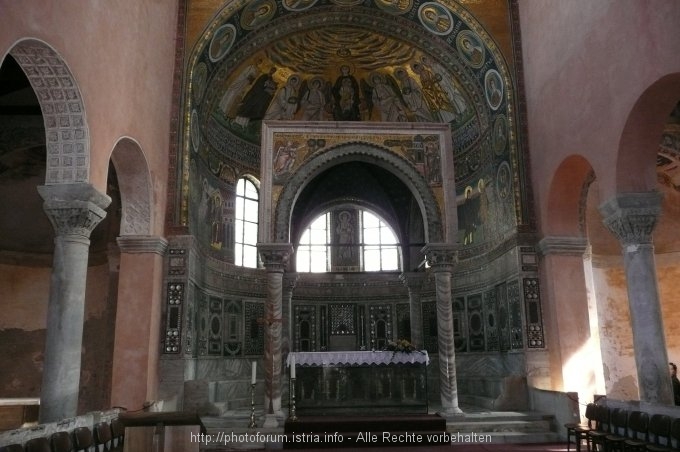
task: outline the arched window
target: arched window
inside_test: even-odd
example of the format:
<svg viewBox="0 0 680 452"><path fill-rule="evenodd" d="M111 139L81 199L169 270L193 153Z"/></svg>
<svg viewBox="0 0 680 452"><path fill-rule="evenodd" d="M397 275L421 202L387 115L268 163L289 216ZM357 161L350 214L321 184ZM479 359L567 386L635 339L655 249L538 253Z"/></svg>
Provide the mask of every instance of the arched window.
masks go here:
<svg viewBox="0 0 680 452"><path fill-rule="evenodd" d="M235 209L235 264L241 266L255 268L257 267L257 257L258 213L259 196L255 184L250 180L246 178L242 178L238 180L236 188Z"/></svg>
<svg viewBox="0 0 680 452"><path fill-rule="evenodd" d="M296 253L296 266L298 272L359 271L399 271L401 267L399 242L390 226L375 214L362 209L344 208L326 212L315 219L302 233Z"/></svg>

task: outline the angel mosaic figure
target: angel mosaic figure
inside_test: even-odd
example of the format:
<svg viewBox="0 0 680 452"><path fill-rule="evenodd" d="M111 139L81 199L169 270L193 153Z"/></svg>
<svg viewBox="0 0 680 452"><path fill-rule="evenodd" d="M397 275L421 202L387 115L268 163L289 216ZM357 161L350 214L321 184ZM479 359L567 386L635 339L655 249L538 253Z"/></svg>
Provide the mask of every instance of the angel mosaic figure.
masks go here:
<svg viewBox="0 0 680 452"><path fill-rule="evenodd" d="M429 122L433 121L433 117L428 108L420 88L416 82L408 73L404 68L399 68L394 71L394 75L398 81L401 91L402 96L406 105L410 111L410 115L412 122Z"/></svg>
<svg viewBox="0 0 680 452"><path fill-rule="evenodd" d="M294 73L288 79L286 83L276 94L276 96L264 115L264 119L284 120L288 120L292 119L298 108L299 102L299 90L301 82L300 77Z"/></svg>
<svg viewBox="0 0 680 452"><path fill-rule="evenodd" d="M391 77L378 73L371 74L372 96L373 105L379 109L382 121L391 122L403 122L407 121L407 116L405 108L398 93L399 91L395 81Z"/></svg>
<svg viewBox="0 0 680 452"><path fill-rule="evenodd" d="M309 83L304 82L300 91L301 93L300 107L302 111L302 119L306 121L320 121L326 119L326 109L328 102L329 83L326 83L321 77L314 77Z"/></svg>

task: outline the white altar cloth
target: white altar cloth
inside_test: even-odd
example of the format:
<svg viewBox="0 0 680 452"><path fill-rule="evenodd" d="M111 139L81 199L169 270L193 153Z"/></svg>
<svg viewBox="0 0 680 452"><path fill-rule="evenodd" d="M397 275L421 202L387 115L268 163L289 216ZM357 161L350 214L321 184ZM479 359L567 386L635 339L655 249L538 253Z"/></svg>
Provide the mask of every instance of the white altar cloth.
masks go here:
<svg viewBox="0 0 680 452"><path fill-rule="evenodd" d="M296 366L324 367L337 366L387 365L394 364L429 364L429 357L426 350L419 350L408 353L389 351L346 351L324 352L290 352L287 359L287 365L289 368L294 355Z"/></svg>

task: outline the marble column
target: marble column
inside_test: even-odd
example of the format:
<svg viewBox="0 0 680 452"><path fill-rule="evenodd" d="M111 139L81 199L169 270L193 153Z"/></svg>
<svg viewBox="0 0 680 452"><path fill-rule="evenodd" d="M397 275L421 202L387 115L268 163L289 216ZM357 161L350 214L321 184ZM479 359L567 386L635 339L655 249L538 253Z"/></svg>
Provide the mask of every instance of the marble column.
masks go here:
<svg viewBox="0 0 680 452"><path fill-rule="evenodd" d="M168 243L164 237L141 235L124 235L116 239L121 252L118 299L115 322L111 399L112 405L125 407L130 410L138 410L153 401L157 400L159 380L158 367L160 356L160 341L163 283L163 257L167 251Z"/></svg>
<svg viewBox="0 0 680 452"><path fill-rule="evenodd" d="M411 343L418 349L424 349L421 297L421 292L423 284L426 278L426 274L422 272L405 272L400 275L400 279L408 289L410 310L410 325Z"/></svg>
<svg viewBox="0 0 680 452"><path fill-rule="evenodd" d="M84 315L85 293L91 232L106 215L105 209L111 201L108 196L96 190L92 185L84 183L39 186L38 190L44 201L44 209L56 232L47 319L46 343L41 392L40 423L53 422L76 416L77 412L81 366L81 355Z"/></svg>
<svg viewBox="0 0 680 452"><path fill-rule="evenodd" d="M456 373L452 302L451 291L451 277L457 258L457 252L456 247L448 244L428 244L422 250L435 277L438 337L438 351L440 371L440 393L442 409L442 414L446 416L461 415L462 411L458 405L458 399Z"/></svg>
<svg viewBox="0 0 680 452"><path fill-rule="evenodd" d="M265 380L264 397L265 427L277 427L276 417L283 418L281 406L282 349L283 274L293 250L291 244L273 243L267 244L258 244L258 251L267 272L267 297L265 305L265 317L264 321L265 331L264 370Z"/></svg>
<svg viewBox="0 0 680 452"><path fill-rule="evenodd" d="M282 333L282 360L285 361L289 352L293 349L293 323L292 300L293 291L300 276L296 273L285 273L283 279L283 284L282 307L283 314Z"/></svg>
<svg viewBox="0 0 680 452"><path fill-rule="evenodd" d="M652 233L661 211L662 194L655 192L646 193L627 193L618 195L604 203L599 207L605 225L617 238L621 243L626 279L634 348L638 378L639 393L641 401L673 405L672 387L668 370L668 361L655 264Z"/></svg>

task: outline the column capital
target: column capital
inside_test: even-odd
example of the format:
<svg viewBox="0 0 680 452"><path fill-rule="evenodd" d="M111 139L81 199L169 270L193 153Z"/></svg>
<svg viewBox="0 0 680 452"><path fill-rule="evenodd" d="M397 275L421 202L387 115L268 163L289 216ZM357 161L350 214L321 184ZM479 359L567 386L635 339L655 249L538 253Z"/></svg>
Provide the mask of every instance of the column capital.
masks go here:
<svg viewBox="0 0 680 452"><path fill-rule="evenodd" d="M269 271L274 271L283 272L287 266L289 260L293 253L293 246L289 243L258 243L257 248L264 266Z"/></svg>
<svg viewBox="0 0 680 452"><path fill-rule="evenodd" d="M623 245L646 244L652 244L652 233L661 212L662 196L661 192L645 192L643 193L626 193L617 195L600 205L599 209L603 217L603 222L608 229Z"/></svg>
<svg viewBox="0 0 680 452"><path fill-rule="evenodd" d="M299 273L291 273L289 272L284 275L283 282L283 284L284 290L292 291L295 287L299 279Z"/></svg>
<svg viewBox="0 0 680 452"><path fill-rule="evenodd" d="M427 274L423 272L404 272L399 275L399 278L407 289L410 291L412 290L418 292L420 291L423 285L427 278Z"/></svg>
<svg viewBox="0 0 680 452"><path fill-rule="evenodd" d="M585 237L565 236L546 236L539 241L538 245L538 249L542 255L546 256L551 255L576 256L582 256L586 251L588 247L588 241Z"/></svg>
<svg viewBox="0 0 680 452"><path fill-rule="evenodd" d="M88 240L91 233L106 215L105 209L111 203L111 198L100 192L88 183L74 183L72 184L59 184L38 186L38 192L44 201L43 208L54 228L57 236L80 236Z"/></svg>
<svg viewBox="0 0 680 452"><path fill-rule="evenodd" d="M458 259L458 248L457 246L445 243L429 243L420 250L425 256L428 264L435 272L444 271L452 271Z"/></svg>
<svg viewBox="0 0 680 452"><path fill-rule="evenodd" d="M122 253L131 254L139 254L154 253L162 256L166 253L168 246L168 242L165 238L158 236L123 235L117 238L116 240Z"/></svg>

